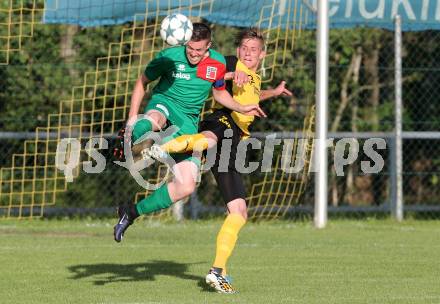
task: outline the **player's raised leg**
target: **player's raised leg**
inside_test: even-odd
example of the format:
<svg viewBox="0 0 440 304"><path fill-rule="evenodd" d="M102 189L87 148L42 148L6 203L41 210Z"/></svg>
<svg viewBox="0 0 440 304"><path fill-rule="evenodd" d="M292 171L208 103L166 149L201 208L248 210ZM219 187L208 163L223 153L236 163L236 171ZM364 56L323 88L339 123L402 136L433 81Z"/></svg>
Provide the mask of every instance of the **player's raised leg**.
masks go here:
<svg viewBox="0 0 440 304"><path fill-rule="evenodd" d="M194 191L196 186L197 174L199 174L199 169L197 164L191 161L182 161L174 166L173 169L175 175L172 181L164 184L148 196L134 205L122 206L118 208L119 217L119 221L114 227L114 238L116 242L120 242L127 228L133 223L134 219L144 214L149 214L169 207L174 203L184 198L189 195Z"/></svg>
<svg viewBox="0 0 440 304"><path fill-rule="evenodd" d="M144 118L139 120L134 124L132 132L131 137L133 143L132 148L132 152L135 157L141 154L143 150L148 149L154 142L149 139L145 140L144 141L142 137L152 131L157 131L163 128L166 124L167 119L164 114L156 110L148 110Z"/></svg>
<svg viewBox="0 0 440 304"><path fill-rule="evenodd" d="M152 157L156 159L163 159L167 157L167 154L179 153L194 152L201 152L207 149L214 147L217 143L217 136L213 132L209 131L205 131L200 133L194 134L188 134L179 136L161 145L155 145L142 151L142 154L147 157Z"/></svg>

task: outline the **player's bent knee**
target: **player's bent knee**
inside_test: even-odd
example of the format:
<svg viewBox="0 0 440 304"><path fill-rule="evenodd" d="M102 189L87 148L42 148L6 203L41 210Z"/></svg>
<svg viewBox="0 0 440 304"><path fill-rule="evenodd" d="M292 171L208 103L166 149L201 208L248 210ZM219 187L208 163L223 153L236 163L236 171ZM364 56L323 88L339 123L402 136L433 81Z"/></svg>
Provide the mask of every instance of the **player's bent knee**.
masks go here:
<svg viewBox="0 0 440 304"><path fill-rule="evenodd" d="M242 218L243 217L245 221L247 221L248 215L247 214L247 210L246 210L242 212L241 213Z"/></svg>
<svg viewBox="0 0 440 304"><path fill-rule="evenodd" d="M247 216L247 212L246 208L245 210L240 209L236 214L238 214L242 216L245 221L247 221L248 215Z"/></svg>
<svg viewBox="0 0 440 304"><path fill-rule="evenodd" d="M247 209L246 202L245 200L241 198L238 198L231 201L227 204L227 206L229 213L233 214L237 214L242 216L246 221L248 217L247 214Z"/></svg>
<svg viewBox="0 0 440 304"><path fill-rule="evenodd" d="M185 197L190 195L194 192L195 188L187 188L187 190L186 188L184 192L183 190L182 196Z"/></svg>
<svg viewBox="0 0 440 304"><path fill-rule="evenodd" d="M180 196L185 197L192 194L194 191L196 187L196 183L194 182L186 182L188 183L184 183L180 184L178 188L179 188Z"/></svg>

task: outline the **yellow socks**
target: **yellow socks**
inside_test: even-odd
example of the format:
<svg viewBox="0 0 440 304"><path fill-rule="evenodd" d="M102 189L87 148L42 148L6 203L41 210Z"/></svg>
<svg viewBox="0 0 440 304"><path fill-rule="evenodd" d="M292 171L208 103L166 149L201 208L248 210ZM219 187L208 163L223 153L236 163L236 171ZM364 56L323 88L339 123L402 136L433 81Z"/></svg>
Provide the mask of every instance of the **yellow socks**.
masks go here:
<svg viewBox="0 0 440 304"><path fill-rule="evenodd" d="M231 254L233 250L238 237L238 233L245 223L246 221L241 215L237 214L229 214L226 218L218 234L217 239L216 257L213 266L215 268L220 268L225 271L227 261Z"/></svg>
<svg viewBox="0 0 440 304"><path fill-rule="evenodd" d="M203 134L197 133L199 134L187 135L182 135L171 140L161 146L162 150L168 153L178 153L194 151L202 151L208 148L208 140Z"/></svg>

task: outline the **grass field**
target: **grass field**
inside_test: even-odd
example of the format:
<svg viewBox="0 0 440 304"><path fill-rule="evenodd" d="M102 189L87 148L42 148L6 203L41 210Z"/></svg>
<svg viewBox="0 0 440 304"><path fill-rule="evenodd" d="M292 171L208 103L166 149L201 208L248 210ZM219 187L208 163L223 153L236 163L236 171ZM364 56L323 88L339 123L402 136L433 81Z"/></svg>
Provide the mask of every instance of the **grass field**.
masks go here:
<svg viewBox="0 0 440 304"><path fill-rule="evenodd" d="M390 221L373 220L353 221L332 221L325 230L315 230L310 223L284 221L247 225L243 230L230 264L230 273L239 292L233 296L214 293L204 285L204 277L213 259L215 240L221 221L205 221L178 223L166 223L138 222L130 228L121 244L115 243L112 238L112 220L36 220L27 221L2 220L0 224L0 303L174 303L265 303L440 303L440 223L436 221L410 221L400 224Z"/></svg>

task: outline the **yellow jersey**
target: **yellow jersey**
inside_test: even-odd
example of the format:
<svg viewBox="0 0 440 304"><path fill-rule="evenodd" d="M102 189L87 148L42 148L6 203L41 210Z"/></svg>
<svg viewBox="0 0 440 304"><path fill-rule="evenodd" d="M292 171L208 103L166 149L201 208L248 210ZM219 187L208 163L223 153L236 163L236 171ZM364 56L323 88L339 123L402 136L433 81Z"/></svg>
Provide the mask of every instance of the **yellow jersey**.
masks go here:
<svg viewBox="0 0 440 304"><path fill-rule="evenodd" d="M238 70L244 72L248 75L249 81L241 87L238 87L232 80L232 92L230 92L234 99L239 103L243 105L256 104L260 103L261 77L257 73L249 69L239 60L232 56L226 56L227 66L227 72L234 72ZM250 124L254 121L254 116L245 115L235 111L231 111L231 116L238 127L242 130L243 134L243 138L248 138L250 135L249 128ZM216 103L215 108L219 108L223 107L220 104ZM228 64L233 60L232 62L236 62L235 66ZM230 88L227 84L227 89Z"/></svg>

